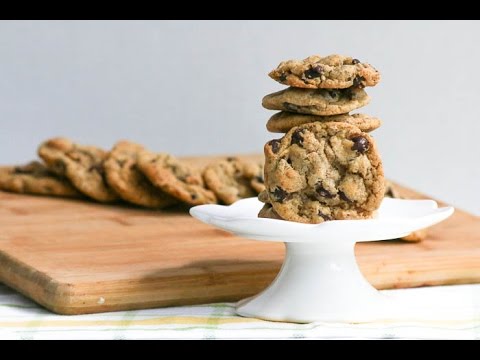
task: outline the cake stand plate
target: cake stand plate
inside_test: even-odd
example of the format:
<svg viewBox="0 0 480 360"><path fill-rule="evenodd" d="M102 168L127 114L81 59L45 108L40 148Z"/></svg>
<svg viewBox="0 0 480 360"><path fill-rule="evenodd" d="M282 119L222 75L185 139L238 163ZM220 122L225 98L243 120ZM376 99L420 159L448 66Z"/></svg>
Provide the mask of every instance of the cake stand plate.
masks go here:
<svg viewBox="0 0 480 360"><path fill-rule="evenodd" d="M258 318L267 320L306 323L318 321L351 322L365 322L383 319L393 319L414 314L390 297L379 292L366 281L358 267L354 252L355 242L362 242L395 239L440 222L451 216L454 211L453 207L439 208L434 200L406 200L385 198L382 203L374 219L364 220L344 220L330 221L319 224L305 224L273 219L258 218L257 215L263 205L257 198L241 200L230 206L212 205L196 206L190 210L191 215L203 222L245 238L264 241L284 242L286 246L286 256L281 270L271 285L258 295L240 301L237 305L237 313L242 316Z"/></svg>

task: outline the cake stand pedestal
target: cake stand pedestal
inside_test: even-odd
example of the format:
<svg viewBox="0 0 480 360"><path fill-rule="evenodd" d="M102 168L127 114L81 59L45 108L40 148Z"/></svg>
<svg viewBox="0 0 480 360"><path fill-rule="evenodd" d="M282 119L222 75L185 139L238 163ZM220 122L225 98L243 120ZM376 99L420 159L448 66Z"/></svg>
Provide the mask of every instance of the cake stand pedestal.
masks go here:
<svg viewBox="0 0 480 360"><path fill-rule="evenodd" d="M367 220L353 220L331 221L316 225L310 224L303 224L279 220L258 218L257 214L263 205L255 198L238 201L231 206L209 205L198 206L191 209L191 215L204 222L242 237L258 240L284 242L286 246L286 257L279 274L270 286L258 295L241 301L237 305L237 313L242 316L258 318L267 320L306 323L318 321L351 322L365 322L383 319L393 319L404 315L408 311L387 296L379 292L368 283L360 271L355 258L354 247L356 242L395 239L406 235L412 232L435 224L449 217L455 210L451 207L438 208L436 202L429 200L412 200L384 199L376 218Z"/></svg>

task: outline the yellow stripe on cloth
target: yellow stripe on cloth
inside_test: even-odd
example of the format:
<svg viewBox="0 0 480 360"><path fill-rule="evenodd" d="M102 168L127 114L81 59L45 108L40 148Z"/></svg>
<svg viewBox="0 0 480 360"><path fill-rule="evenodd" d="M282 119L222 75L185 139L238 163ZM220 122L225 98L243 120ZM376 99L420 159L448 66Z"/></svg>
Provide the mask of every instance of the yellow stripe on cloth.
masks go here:
<svg viewBox="0 0 480 360"><path fill-rule="evenodd" d="M126 323L123 319L115 320L87 320L83 321L79 320L45 320L41 322L41 327L91 327L96 326L121 327L146 326L165 325L200 325L211 326L212 317L189 317L167 316L157 318L138 320L133 320ZM215 325L234 324L261 322L261 320L246 318L230 317L228 318L215 318ZM32 324L32 321L18 322L0 322L0 328L5 327L14 328L23 327L23 328L38 327L37 323Z"/></svg>

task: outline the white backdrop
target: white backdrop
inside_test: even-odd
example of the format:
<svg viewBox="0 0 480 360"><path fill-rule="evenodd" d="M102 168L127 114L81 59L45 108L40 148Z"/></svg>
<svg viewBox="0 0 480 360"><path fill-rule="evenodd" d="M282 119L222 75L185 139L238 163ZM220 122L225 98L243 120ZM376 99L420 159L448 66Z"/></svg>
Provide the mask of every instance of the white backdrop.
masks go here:
<svg viewBox="0 0 480 360"><path fill-rule="evenodd" d="M40 141L51 136L64 135L81 142L110 147L117 139L126 138L140 142L155 150L168 151L178 155L248 152L261 152L264 142L277 135L267 133L265 123L272 113L260 106L262 96L283 87L267 77L267 73L282 60L318 54L341 53L370 62L382 72L383 78L379 86L366 89L372 97L372 103L361 111L383 118L384 126L375 132L389 177L476 213L480 214L480 142L480 71L479 22L409 22L299 21L287 22L243 21L213 22L209 21L85 22L17 22L1 21L0 26L0 164L31 160Z"/></svg>

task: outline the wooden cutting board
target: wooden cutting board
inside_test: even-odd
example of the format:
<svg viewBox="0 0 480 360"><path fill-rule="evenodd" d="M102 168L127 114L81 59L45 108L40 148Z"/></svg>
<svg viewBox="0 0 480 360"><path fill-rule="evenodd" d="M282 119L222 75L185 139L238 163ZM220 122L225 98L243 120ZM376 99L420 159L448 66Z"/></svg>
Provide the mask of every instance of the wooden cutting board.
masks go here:
<svg viewBox="0 0 480 360"><path fill-rule="evenodd" d="M279 270L285 252L282 244L252 241L239 238L201 223L189 216L184 208L167 211L149 211L123 206L107 206L89 202L0 193L0 280L52 311L62 314L78 314L226 301L234 301L257 293L271 282ZM369 281L380 289L480 282L480 219L458 209L450 219L432 228L427 240L418 244L395 241L359 244L356 250L361 269ZM403 189L404 194L420 198L419 194Z"/></svg>

